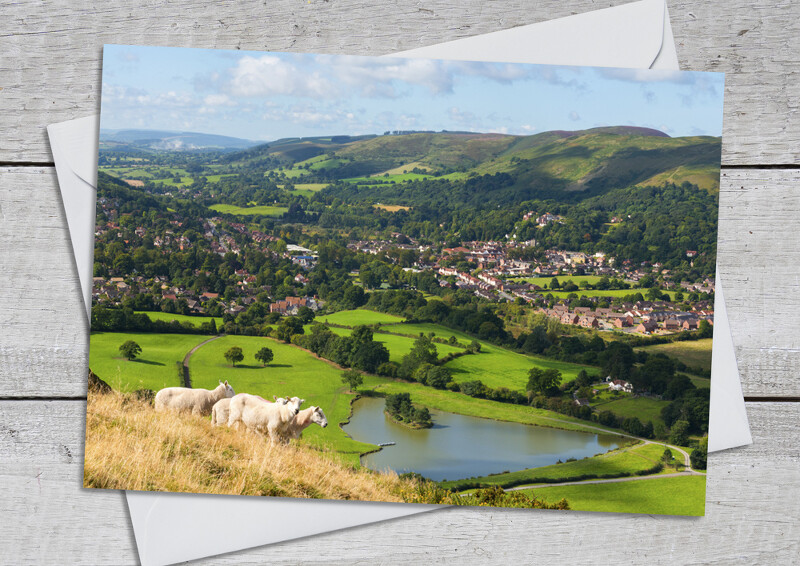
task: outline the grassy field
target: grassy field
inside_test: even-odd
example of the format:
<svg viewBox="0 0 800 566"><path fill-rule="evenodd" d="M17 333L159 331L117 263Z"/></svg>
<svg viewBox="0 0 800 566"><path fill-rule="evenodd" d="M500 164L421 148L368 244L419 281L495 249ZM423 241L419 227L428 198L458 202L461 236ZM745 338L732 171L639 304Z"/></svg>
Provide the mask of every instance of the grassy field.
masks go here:
<svg viewBox="0 0 800 566"><path fill-rule="evenodd" d="M211 209L218 212L237 215L249 215L272 216L279 216L288 211L288 207L274 206L268 205L244 207L239 207L234 205L224 204L215 204L208 207Z"/></svg>
<svg viewBox="0 0 800 566"><path fill-rule="evenodd" d="M601 276L555 276L562 285L563 285L570 281L578 285L583 281L585 281L593 285L601 280ZM510 278L510 281L530 283L542 287L546 286L549 288L551 282L554 276L543 276L539 277L520 277Z"/></svg>
<svg viewBox="0 0 800 566"><path fill-rule="evenodd" d="M145 314L153 321L160 320L168 322L175 320L182 323L187 322L191 323L195 326L199 326L204 323L209 322L213 319L218 328L222 323L222 319L219 317L197 316L191 316L179 314L174 314L162 312L142 311L136 311L137 314Z"/></svg>
<svg viewBox="0 0 800 566"><path fill-rule="evenodd" d="M636 351L645 351L651 354L662 353L670 357L680 361L691 367L700 367L706 370L711 370L712 343L712 339L708 338L694 341L677 341L665 344L660 344L635 348Z"/></svg>
<svg viewBox="0 0 800 566"><path fill-rule="evenodd" d="M461 382L479 379L486 385L492 387L505 387L516 390L524 390L528 380L528 371L534 366L546 369L557 368L562 374L562 381L573 380L582 369L593 372L596 368L549 359L521 354L478 340L481 344L481 351L478 355L463 356L451 361L446 365L453 373L454 382ZM405 323L398 325L386 326L386 331L417 335L421 332L425 333L434 332L437 337L446 338L454 336L462 343L468 344L475 339L464 333L448 329L438 325L426 323Z"/></svg>
<svg viewBox="0 0 800 566"><path fill-rule="evenodd" d="M304 440L319 448L328 448L342 454L345 460L356 464L359 460L359 454L375 448L371 445L354 441L347 436L338 424L347 420L350 413L350 403L354 395L347 392L341 380L341 370L296 347L263 337L237 336L229 335L209 343L198 350L189 361L193 387L215 388L219 380L227 380L237 393L252 393L271 400L273 395L286 397L297 396L305 399L304 408L312 405L321 406L331 425L324 429L315 425L306 429L303 435ZM233 346L241 347L246 358L234 368L224 358L224 353ZM254 355L263 346L271 348L275 356L273 362L265 367L255 360Z"/></svg>
<svg viewBox="0 0 800 566"><path fill-rule="evenodd" d="M550 480L573 481L589 475L598 477L609 476L621 476L651 469L658 463L664 451L664 447L660 445L640 443L630 447L624 447L599 455L571 462L470 479L441 482L443 487L457 490L470 483L479 482L486 485L498 485L502 487L512 487L518 485L544 483Z"/></svg>
<svg viewBox="0 0 800 566"><path fill-rule="evenodd" d="M372 340L382 343L390 351L390 361L401 363L403 357L411 351L414 345L416 339L403 336L381 333L375 333ZM450 353L464 352L463 348L460 348L445 344L435 344L438 357L441 358ZM331 331L339 335L350 335L353 329L335 327L331 327Z"/></svg>
<svg viewBox="0 0 800 566"><path fill-rule="evenodd" d="M614 483L546 487L522 491L553 503L565 497L568 501L572 510L594 511L703 516L705 507L706 476L692 476L663 478L657 477L634 481Z"/></svg>
<svg viewBox="0 0 800 566"><path fill-rule="evenodd" d="M609 410L618 416L623 418L632 417L636 417L645 424L648 421L664 423L661 417L661 410L671 402L668 401L645 397L634 398L626 395L622 396L615 400L603 401L596 403L592 402L592 406L598 411Z"/></svg>
<svg viewBox="0 0 800 566"><path fill-rule="evenodd" d="M343 326L354 327L359 325L388 324L399 323L404 320L402 317L363 309L340 311L332 314L319 316L315 318L316 322L338 324Z"/></svg>
<svg viewBox="0 0 800 566"><path fill-rule="evenodd" d="M642 292L643 297L645 294L642 289L605 290L588 290L581 289L572 292L560 291L553 291L547 290L540 292L544 295L552 294L556 298L566 298L573 293L580 297L584 296L588 298L595 297L605 297L620 298L632 294ZM666 292L670 296L670 300L674 300L675 291L662 291L662 293Z"/></svg>
<svg viewBox="0 0 800 566"><path fill-rule="evenodd" d="M99 377L105 381L114 389L127 392L139 389L150 389L155 391L170 386L182 386L176 366L193 347L210 337L202 335L93 332L90 338L90 351L89 368ZM143 349L138 359L130 361L122 357L118 349L121 344L128 340L134 340Z"/></svg>
<svg viewBox="0 0 800 566"><path fill-rule="evenodd" d="M341 464L315 448L298 444L273 446L261 436L222 427L212 427L208 418L171 413L156 413L148 403L127 399L117 393L101 395L90 394L87 403L84 486L90 488L315 498L402 501L405 494L413 490L412 481L399 479L395 474L381 474Z"/></svg>

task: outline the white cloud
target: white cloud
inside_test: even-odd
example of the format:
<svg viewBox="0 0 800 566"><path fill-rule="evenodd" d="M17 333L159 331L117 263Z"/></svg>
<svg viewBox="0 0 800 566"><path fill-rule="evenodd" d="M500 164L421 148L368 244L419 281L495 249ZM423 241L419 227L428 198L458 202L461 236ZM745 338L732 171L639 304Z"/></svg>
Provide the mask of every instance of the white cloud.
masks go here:
<svg viewBox="0 0 800 566"><path fill-rule="evenodd" d="M289 95L301 97L321 98L332 95L336 92L335 86L317 72L310 73L299 70L296 66L275 56L267 55L260 57L244 56L232 70L232 77L226 88L235 96L254 97L276 95Z"/></svg>
<svg viewBox="0 0 800 566"><path fill-rule="evenodd" d="M574 110L570 112L568 116L570 120L575 121L581 120L579 119L581 118L577 111L576 113Z"/></svg>
<svg viewBox="0 0 800 566"><path fill-rule="evenodd" d="M207 106L235 106L236 102L229 97L228 95L224 94L213 94L205 96L203 103Z"/></svg>

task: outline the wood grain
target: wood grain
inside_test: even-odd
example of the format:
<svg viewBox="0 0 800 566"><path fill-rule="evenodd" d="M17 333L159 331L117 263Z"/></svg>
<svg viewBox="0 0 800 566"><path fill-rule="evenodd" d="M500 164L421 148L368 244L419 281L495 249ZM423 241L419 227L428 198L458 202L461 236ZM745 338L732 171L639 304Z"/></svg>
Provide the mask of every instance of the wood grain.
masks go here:
<svg viewBox="0 0 800 566"><path fill-rule="evenodd" d="M78 396L86 394L85 373L88 345L77 274L68 238L68 233L53 168L0 168L0 208L4 219L0 228L0 244L5 252L0 257L0 304L14 305L6 314L6 322L13 330L0 341L0 381L9 396ZM800 396L800 350L797 346L795 313L800 312L800 283L796 266L800 264L800 250L796 244L797 219L800 212L800 170L745 170L724 170L720 200L719 258L734 342L745 394L753 396Z"/></svg>
<svg viewBox="0 0 800 566"><path fill-rule="evenodd" d="M626 3L627 0L585 0L526 2L485 2L397 0L389 5L351 0L241 0L233 3L204 0L162 2L134 0L116 0L91 7L69 0L52 0L45 3L19 2L2 7L3 29L0 33L0 116L4 134L0 139L0 162L51 162L44 128L48 124L98 112L101 48L106 43L379 55ZM726 165L799 164L796 149L800 143L800 60L800 3L785 0L757 5L745 0L718 0L706 2L668 2L681 66L693 70L727 72L723 160Z"/></svg>
<svg viewBox="0 0 800 566"><path fill-rule="evenodd" d="M664 564L737 563L782 564L796 561L800 550L800 509L792 495L800 491L800 445L793 440L800 415L800 403L749 403L748 408L755 442L750 447L710 455L706 518L693 518L491 509L453 509L343 531L201 561L202 564L250 564L457 563L531 563L596 564L599 555L604 563L641 563ZM85 403L77 401L0 401L0 509L13 510L14 536L0 536L0 557L12 557L15 564L47 562L57 557L60 564L135 564L137 559L124 504L119 492L81 489ZM633 537L647 544L625 544L620 538Z"/></svg>

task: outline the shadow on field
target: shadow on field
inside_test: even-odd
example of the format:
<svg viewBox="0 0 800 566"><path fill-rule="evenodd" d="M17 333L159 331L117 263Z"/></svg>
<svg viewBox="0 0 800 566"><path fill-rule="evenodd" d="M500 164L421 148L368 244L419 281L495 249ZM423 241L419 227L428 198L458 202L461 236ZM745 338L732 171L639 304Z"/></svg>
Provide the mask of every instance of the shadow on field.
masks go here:
<svg viewBox="0 0 800 566"><path fill-rule="evenodd" d="M135 360L131 360L135 363L140 363L148 365L164 366L166 364L159 362L141 359L133 359Z"/></svg>
<svg viewBox="0 0 800 566"><path fill-rule="evenodd" d="M269 364L266 366L260 365L238 364L235 367L235 369L258 369L281 368L288 368L293 366L286 364Z"/></svg>

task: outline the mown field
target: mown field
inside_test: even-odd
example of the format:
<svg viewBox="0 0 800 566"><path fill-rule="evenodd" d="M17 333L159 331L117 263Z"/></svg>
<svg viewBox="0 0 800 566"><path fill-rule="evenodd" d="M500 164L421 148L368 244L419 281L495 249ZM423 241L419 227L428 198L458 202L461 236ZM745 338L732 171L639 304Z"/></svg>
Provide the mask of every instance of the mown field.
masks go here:
<svg viewBox="0 0 800 566"><path fill-rule="evenodd" d="M670 401L646 397L639 397L635 398L627 395L623 395L616 399L602 400L596 403L592 400L591 404L594 409L598 411L609 410L618 416L623 418L632 417L636 417L645 424L648 421L664 423L661 417L661 412L663 408L669 405Z"/></svg>
<svg viewBox="0 0 800 566"><path fill-rule="evenodd" d="M598 276L588 276L555 276L561 285L571 282L579 286L583 280L593 285L600 281L602 277ZM547 286L549 288L554 276L537 276L535 277L518 277L510 278L509 281L520 282L524 282L529 283L543 287Z"/></svg>
<svg viewBox="0 0 800 566"><path fill-rule="evenodd" d="M631 513L700 516L704 514L705 507L706 475L688 475L690 476L662 478L657 477L639 480L615 483L543 487L522 491L527 494L542 498L551 503L556 502L563 498L568 499L571 510L586 511L597 511Z"/></svg>
<svg viewBox="0 0 800 566"><path fill-rule="evenodd" d="M557 480L565 482L579 480L591 474L598 477L630 475L653 468L660 460L665 449L661 445L640 443L633 446L623 447L600 455L571 462L469 479L441 482L444 488L460 490L462 486L477 482L487 485L498 485L502 487L511 487L519 485L541 483Z"/></svg>
<svg viewBox="0 0 800 566"><path fill-rule="evenodd" d="M187 322L199 327L201 324L209 322L213 319L218 328L223 322L220 317L197 316L193 316L161 312L147 311L136 311L137 314L145 314L153 321L160 320L168 322L175 320L182 323Z"/></svg>
<svg viewBox="0 0 800 566"><path fill-rule="evenodd" d="M445 364L452 371L454 381L459 383L477 379L492 388L505 387L515 390L524 390L528 380L528 371L534 366L546 369L558 369L562 374L562 381L571 381L582 370L592 371L596 368L549 359L521 354L478 340L481 345L480 354L462 356ZM428 335L432 332L435 337L448 339L453 335L461 344L468 344L476 339L467 334L434 324L426 323L399 323L402 319L391 315L360 309L348 311L343 311L315 319L321 322L327 321L348 326L354 326L358 324L381 324L383 331L417 337L421 333ZM390 350L392 361L397 361L410 350L414 339L398 340L402 337L378 333L374 338L385 343ZM463 350L444 344L435 344L440 358L451 352L457 352Z"/></svg>
<svg viewBox="0 0 800 566"><path fill-rule="evenodd" d="M584 296L588 298L597 297L605 297L620 298L632 294L642 292L641 289L606 290L590 290L579 289L579 290L570 292L562 291L553 291L547 290L540 292L544 295L552 294L553 297L561 299L566 298L571 294L575 294L579 297ZM668 293L670 297L670 300L674 300L676 291L666 291L662 290L661 293ZM646 293L642 293L643 297Z"/></svg>
<svg viewBox="0 0 800 566"><path fill-rule="evenodd" d="M415 339L403 336L381 333L374 333L373 340L382 343L389 350L390 356L390 361L401 363L403 357L409 353L413 348ZM435 344L438 357L441 358L450 353L455 353L462 352L463 348L456 347L445 344ZM353 330L349 328L331 327L331 331L339 335L350 335Z"/></svg>
<svg viewBox="0 0 800 566"><path fill-rule="evenodd" d="M315 425L306 429L302 437L313 445L321 448L327 447L343 455L346 461L358 463L360 454L375 448L371 445L354 441L347 436L338 424L347 420L350 413L350 403L354 395L347 392L341 380L341 370L303 350L265 337L238 336L228 335L207 344L198 350L190 359L190 370L193 387L215 388L220 380L228 380L237 393L249 393L272 399L273 395L281 397L297 396L305 399L304 408L314 405L322 408L330 424L325 430ZM224 353L233 346L241 347L246 358L234 368L224 358ZM264 346L269 347L274 353L274 360L265 368L254 357L255 353Z"/></svg>
<svg viewBox="0 0 800 566"><path fill-rule="evenodd" d="M677 341L665 344L660 344L635 348L636 351L645 351L651 354L662 353L670 357L683 362L690 367L700 367L706 370L711 370L712 346L712 338L707 338L693 341Z"/></svg>
<svg viewBox="0 0 800 566"><path fill-rule="evenodd" d="M481 352L476 355L463 356L449 362L447 366L453 373L454 382L461 382L479 379L486 385L494 388L501 387L523 391L528 381L528 371L534 366L546 369L558 369L562 374L562 382L573 380L582 369L592 373L596 368L566 362L521 354L478 340L481 345ZM438 337L448 339L453 335L460 343L469 344L474 338L462 332L452 330L442 326L426 323L405 323L386 327L387 331L415 335L432 332Z"/></svg>
<svg viewBox="0 0 800 566"><path fill-rule="evenodd" d="M182 362L185 356L193 347L210 337L201 335L94 332L90 335L90 349L89 368L99 377L116 390L128 392L139 389L150 389L156 391L165 387L182 385L175 362ZM134 340L143 350L137 359L130 361L122 357L118 348L126 340Z"/></svg>
<svg viewBox="0 0 800 566"><path fill-rule="evenodd" d="M342 311L331 314L315 317L315 322L337 324L344 326L353 327L360 325L389 324L399 323L405 320L399 316L363 309Z"/></svg>
<svg viewBox="0 0 800 566"><path fill-rule="evenodd" d="M236 215L269 216L279 216L288 211L288 207L266 205L258 206L243 207L227 204L215 204L208 207L211 209L218 212Z"/></svg>

